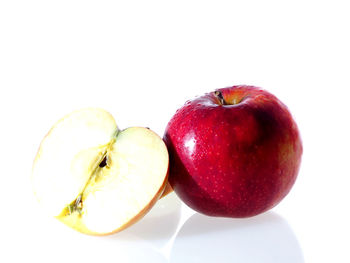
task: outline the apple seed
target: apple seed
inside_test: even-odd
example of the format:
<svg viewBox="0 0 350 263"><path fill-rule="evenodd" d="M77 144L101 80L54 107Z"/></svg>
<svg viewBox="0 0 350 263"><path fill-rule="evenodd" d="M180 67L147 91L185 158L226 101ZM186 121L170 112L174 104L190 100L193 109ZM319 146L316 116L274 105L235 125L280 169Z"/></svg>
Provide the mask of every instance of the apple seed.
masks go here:
<svg viewBox="0 0 350 263"><path fill-rule="evenodd" d="M107 165L107 156L105 156L99 165L99 167L103 168L104 167Z"/></svg>

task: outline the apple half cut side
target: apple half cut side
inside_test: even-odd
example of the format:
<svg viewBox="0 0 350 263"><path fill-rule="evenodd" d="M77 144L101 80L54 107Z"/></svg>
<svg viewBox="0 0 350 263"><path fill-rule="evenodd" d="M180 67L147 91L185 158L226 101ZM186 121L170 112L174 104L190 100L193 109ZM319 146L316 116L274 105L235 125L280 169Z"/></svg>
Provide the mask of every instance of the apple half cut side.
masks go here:
<svg viewBox="0 0 350 263"><path fill-rule="evenodd" d="M112 115L102 109L91 108L76 111L66 116L56 123L42 141L33 165L32 180L34 191L37 198L48 213L74 229L86 234L97 235L104 235L118 232L136 222L146 214L161 196L167 184L169 160L167 149L162 139L150 129L141 127L133 127L123 130L119 130Z"/></svg>

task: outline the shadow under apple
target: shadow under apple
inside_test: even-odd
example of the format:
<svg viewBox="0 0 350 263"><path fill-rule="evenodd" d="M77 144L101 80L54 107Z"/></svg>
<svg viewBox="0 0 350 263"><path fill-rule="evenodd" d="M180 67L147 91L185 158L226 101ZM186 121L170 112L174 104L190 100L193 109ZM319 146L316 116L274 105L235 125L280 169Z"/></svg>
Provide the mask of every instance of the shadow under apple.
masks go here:
<svg viewBox="0 0 350 263"><path fill-rule="evenodd" d="M128 228L110 237L110 238L127 241L146 240L150 242L158 248L160 248L174 235L179 223L181 215L181 202L178 198L175 193L171 193L166 196L160 199L150 211L141 219L136 223Z"/></svg>
<svg viewBox="0 0 350 263"><path fill-rule="evenodd" d="M302 251L295 235L285 219L273 212L268 212L252 218L240 219L209 217L196 213L186 221L176 236L170 255L170 262L202 262L218 262L222 263L229 262L242 262L246 263L255 262L263 263L264 262L303 263L304 260Z"/></svg>

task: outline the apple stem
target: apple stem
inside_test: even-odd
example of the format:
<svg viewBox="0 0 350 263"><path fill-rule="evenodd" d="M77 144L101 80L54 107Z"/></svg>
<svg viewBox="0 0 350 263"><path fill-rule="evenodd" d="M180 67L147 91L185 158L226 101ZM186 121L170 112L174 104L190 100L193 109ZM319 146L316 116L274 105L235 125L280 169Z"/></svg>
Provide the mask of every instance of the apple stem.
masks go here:
<svg viewBox="0 0 350 263"><path fill-rule="evenodd" d="M214 92L214 94L217 98L219 101L221 105L227 105L227 104L223 96L221 91L217 90Z"/></svg>

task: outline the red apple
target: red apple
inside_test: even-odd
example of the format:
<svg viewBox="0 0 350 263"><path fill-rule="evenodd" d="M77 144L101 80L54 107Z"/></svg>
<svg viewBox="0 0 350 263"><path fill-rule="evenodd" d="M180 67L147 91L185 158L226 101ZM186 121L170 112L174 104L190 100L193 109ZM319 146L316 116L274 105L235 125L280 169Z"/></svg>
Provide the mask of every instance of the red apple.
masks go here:
<svg viewBox="0 0 350 263"><path fill-rule="evenodd" d="M176 193L188 206L197 211L210 216L237 217L250 217L266 211L278 204L288 193L294 184L300 167L302 151L302 143L297 126L288 108L273 95L262 89L251 86L235 86L217 90L187 102L183 107L179 109L167 125L164 138L168 148L170 157L170 169L169 182Z"/></svg>

